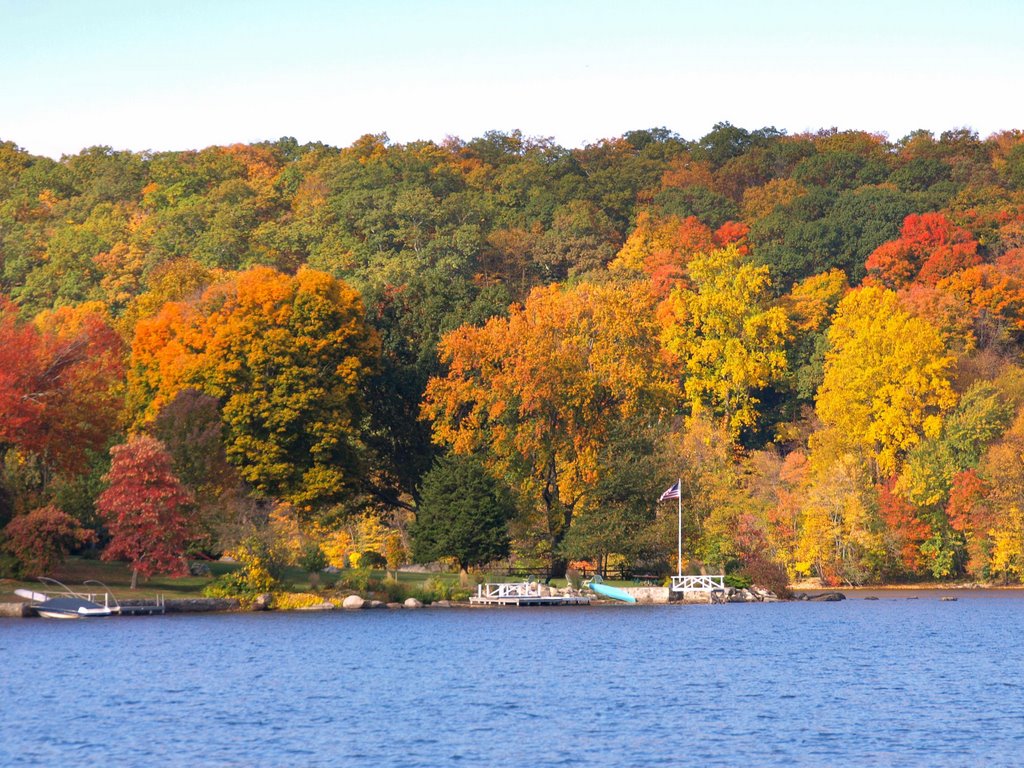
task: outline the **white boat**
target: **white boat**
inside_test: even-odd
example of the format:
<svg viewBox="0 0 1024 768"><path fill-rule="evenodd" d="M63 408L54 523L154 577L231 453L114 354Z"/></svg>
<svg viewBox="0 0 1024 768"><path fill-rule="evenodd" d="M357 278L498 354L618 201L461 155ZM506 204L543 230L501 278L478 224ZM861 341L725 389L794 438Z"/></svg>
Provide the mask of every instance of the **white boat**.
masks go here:
<svg viewBox="0 0 1024 768"><path fill-rule="evenodd" d="M40 581L47 585L56 585L63 589L64 593L46 592L38 592L22 589L13 590L17 596L30 601L30 606L41 618L74 619L108 617L120 612L120 606L108 589L101 582L88 581L84 584L97 584L107 590L102 593L102 605L98 593L79 593L72 590L57 580L40 576Z"/></svg>

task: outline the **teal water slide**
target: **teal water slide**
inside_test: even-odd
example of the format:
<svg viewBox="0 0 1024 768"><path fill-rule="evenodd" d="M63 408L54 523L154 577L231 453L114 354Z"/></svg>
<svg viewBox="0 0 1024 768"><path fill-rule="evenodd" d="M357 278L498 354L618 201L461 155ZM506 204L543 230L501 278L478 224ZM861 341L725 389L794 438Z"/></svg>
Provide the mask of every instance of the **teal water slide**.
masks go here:
<svg viewBox="0 0 1024 768"><path fill-rule="evenodd" d="M631 595L623 589L604 584L599 576L595 576L589 583L589 588L599 595L612 599L630 603L636 603L636 598Z"/></svg>

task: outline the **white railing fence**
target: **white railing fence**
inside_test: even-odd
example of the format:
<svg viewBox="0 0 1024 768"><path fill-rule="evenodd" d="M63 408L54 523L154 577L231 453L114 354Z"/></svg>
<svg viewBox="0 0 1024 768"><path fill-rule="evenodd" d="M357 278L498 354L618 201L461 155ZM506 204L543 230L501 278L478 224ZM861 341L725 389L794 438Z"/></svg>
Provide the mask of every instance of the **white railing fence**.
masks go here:
<svg viewBox="0 0 1024 768"><path fill-rule="evenodd" d="M724 581L724 575L687 575L685 576L672 576L672 582L671 591L685 593L690 592L703 591L724 590L725 586Z"/></svg>
<svg viewBox="0 0 1024 768"><path fill-rule="evenodd" d="M477 597L493 599L523 597L541 597L540 584L535 582L516 582L514 583L489 583L478 585Z"/></svg>

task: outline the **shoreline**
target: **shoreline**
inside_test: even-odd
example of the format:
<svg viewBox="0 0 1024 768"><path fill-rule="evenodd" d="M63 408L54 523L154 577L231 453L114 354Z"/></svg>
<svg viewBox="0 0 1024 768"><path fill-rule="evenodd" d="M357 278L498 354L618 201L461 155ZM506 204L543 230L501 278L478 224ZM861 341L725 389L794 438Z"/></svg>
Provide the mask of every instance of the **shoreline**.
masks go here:
<svg viewBox="0 0 1024 768"><path fill-rule="evenodd" d="M843 593L847 599L890 599L894 600L955 598L960 599L991 599L995 598L1016 599L1024 598L1024 586L987 586L973 585L965 586L911 585L891 585L887 586L841 587L834 588L814 587L801 588L797 587L790 587L795 594L817 595L832 592Z"/></svg>
<svg viewBox="0 0 1024 768"><path fill-rule="evenodd" d="M798 585L791 587L794 596L803 595L811 598L810 602L820 602L813 598L832 593L838 593L848 600L930 600L953 601L961 599L1024 599L1024 585L1002 586L971 584L953 586L935 585L910 585L854 586L827 588L815 584L804 586ZM328 599L317 605L279 607L271 605L257 607L243 604L236 599L212 598L173 598L166 601L166 614L201 613L235 614L261 612L282 613L316 611L334 611L349 612L384 608L409 610L424 609L505 609L510 606L494 605L477 605L467 602L441 601L413 606L392 604L370 599L361 600L359 608L343 606L338 598ZM23 602L0 602L0 618L35 618L35 613ZM585 607L628 607L624 603L596 598ZM643 601L644 605L687 605L704 604L704 601L669 600L663 603ZM796 597L788 600L773 600L767 602L806 602L806 598ZM128 605L136 601L130 599L123 602Z"/></svg>

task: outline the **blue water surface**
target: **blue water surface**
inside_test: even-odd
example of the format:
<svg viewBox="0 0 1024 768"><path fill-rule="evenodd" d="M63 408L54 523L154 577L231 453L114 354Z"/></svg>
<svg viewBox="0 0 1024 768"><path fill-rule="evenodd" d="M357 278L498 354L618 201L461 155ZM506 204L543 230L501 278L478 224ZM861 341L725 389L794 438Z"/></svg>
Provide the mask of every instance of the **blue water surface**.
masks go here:
<svg viewBox="0 0 1024 768"><path fill-rule="evenodd" d="M1007 766L1024 764L1024 689L1021 682L1024 600L993 598L946 602L926 598L758 605L421 610L175 616L84 621L0 620L0 766L849 766Z"/></svg>

